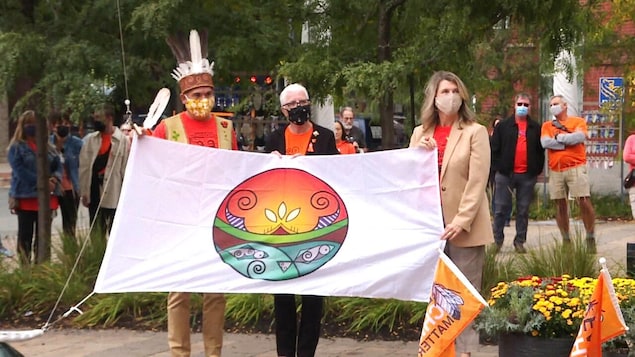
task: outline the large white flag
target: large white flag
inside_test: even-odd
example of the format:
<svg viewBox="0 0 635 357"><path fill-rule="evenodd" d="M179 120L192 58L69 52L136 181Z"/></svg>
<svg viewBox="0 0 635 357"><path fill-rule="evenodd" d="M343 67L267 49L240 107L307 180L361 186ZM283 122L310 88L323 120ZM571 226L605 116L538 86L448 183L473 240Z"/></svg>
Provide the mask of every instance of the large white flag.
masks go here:
<svg viewBox="0 0 635 357"><path fill-rule="evenodd" d="M436 152L419 149L406 149L359 155L280 157L274 155L221 150L177 143L150 137L143 137L133 143L117 212L95 288L96 293L174 291L244 293L290 293L332 296L350 296L427 301L438 256L439 238L443 229L438 185Z"/></svg>

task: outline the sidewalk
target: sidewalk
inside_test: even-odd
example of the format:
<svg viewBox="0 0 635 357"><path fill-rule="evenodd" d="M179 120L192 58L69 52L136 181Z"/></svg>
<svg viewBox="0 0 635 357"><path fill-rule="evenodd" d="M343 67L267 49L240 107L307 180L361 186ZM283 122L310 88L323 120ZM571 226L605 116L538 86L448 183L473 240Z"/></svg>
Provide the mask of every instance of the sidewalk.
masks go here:
<svg viewBox="0 0 635 357"><path fill-rule="evenodd" d="M149 357L169 357L166 332L118 330L57 330L48 332L40 337L26 341L11 343L12 347L28 357L82 357L86 356L97 357ZM353 356L376 357L409 357L416 356L418 349L418 342L384 341L357 341L352 339L340 338L331 339L321 338L315 356L326 357ZM276 357L275 342L275 335L225 333L222 357ZM200 333L192 334L192 357L203 357L203 345ZM498 357L498 346L481 346L480 351L471 353L473 357Z"/></svg>
<svg viewBox="0 0 635 357"><path fill-rule="evenodd" d="M11 170L10 166L8 162L0 162L0 188L7 188L10 186Z"/></svg>

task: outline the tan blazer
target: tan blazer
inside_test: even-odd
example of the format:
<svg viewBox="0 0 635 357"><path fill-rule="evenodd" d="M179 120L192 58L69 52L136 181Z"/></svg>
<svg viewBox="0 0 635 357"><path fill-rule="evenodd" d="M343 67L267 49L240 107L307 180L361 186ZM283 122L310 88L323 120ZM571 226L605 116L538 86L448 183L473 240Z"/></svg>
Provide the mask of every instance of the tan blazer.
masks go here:
<svg viewBox="0 0 635 357"><path fill-rule="evenodd" d="M456 123L452 127L443 158L440 176L440 185L443 216L446 223L452 223L462 227L464 231L454 239L450 240L451 244L462 247L478 246L493 243L493 234L490 217L488 200L486 194L486 187L488 180L491 159L488 133L485 127L477 123ZM410 147L416 147L422 137L433 137L434 127L424 132L421 125L415 128L410 140Z"/></svg>

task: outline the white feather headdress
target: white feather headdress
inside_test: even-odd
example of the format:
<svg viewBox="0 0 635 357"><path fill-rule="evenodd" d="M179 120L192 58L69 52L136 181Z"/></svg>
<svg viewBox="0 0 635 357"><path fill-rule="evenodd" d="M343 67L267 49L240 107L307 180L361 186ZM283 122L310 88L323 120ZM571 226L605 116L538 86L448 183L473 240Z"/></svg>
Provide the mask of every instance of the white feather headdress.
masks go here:
<svg viewBox="0 0 635 357"><path fill-rule="evenodd" d="M182 33L168 37L166 41L176 58L178 65L171 73L172 77L177 80L180 84L184 78L195 75L204 74L208 74L210 83L214 73L213 68L214 62L210 63L207 58L207 32L203 31L199 32L195 30L190 30L189 41Z"/></svg>

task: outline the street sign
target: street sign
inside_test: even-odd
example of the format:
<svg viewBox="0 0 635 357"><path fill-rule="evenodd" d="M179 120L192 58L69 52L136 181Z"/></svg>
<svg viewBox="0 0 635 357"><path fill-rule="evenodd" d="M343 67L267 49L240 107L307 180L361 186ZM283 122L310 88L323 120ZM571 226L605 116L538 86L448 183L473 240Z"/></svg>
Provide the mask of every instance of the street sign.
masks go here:
<svg viewBox="0 0 635 357"><path fill-rule="evenodd" d="M603 103L614 103L618 101L622 101L623 99L624 80L623 77L600 77L599 82L599 106L602 106Z"/></svg>

